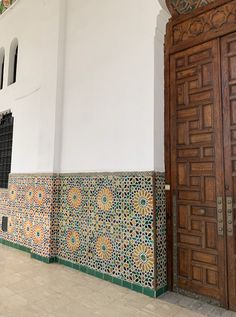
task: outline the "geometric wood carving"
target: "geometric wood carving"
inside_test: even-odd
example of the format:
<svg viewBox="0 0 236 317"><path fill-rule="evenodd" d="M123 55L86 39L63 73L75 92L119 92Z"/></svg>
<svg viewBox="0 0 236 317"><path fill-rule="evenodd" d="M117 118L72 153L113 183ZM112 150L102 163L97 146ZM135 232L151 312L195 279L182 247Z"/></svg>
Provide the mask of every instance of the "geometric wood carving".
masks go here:
<svg viewBox="0 0 236 317"><path fill-rule="evenodd" d="M218 32L222 29L227 25L235 25L236 21L236 1L224 5L217 9L213 9L197 16L197 17L193 18L178 24L173 27L173 44L175 45L180 43L184 41L191 40L195 38L204 33Z"/></svg>

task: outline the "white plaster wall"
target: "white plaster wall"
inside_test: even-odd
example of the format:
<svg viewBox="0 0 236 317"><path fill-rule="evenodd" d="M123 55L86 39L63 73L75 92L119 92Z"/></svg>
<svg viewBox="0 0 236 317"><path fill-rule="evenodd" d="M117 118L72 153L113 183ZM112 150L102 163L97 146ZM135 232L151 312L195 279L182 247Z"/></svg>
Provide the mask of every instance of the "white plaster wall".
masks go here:
<svg viewBox="0 0 236 317"><path fill-rule="evenodd" d="M158 14L160 10L157 0L67 0L67 20L65 58L64 89L64 103L62 133L61 172L112 171L138 171L153 170L155 165L159 170L164 170L163 145L163 131L158 138L158 127L154 141L154 84L154 75L155 49L154 40ZM155 124L161 123L160 129L163 130L163 115L164 111L163 104L160 104L159 118ZM160 152L154 150L154 144L159 144Z"/></svg>
<svg viewBox="0 0 236 317"><path fill-rule="evenodd" d="M17 0L14 6L0 17L0 47L5 47L6 55L4 88L0 93L0 112L11 109L15 118L13 148L12 173L78 172L127 171L164 170L163 144L163 120L164 116L163 93L163 49L159 31L160 7L157 0ZM17 36L19 43L19 53L17 82L11 86L7 86L8 76L8 58L11 41Z"/></svg>
<svg viewBox="0 0 236 317"><path fill-rule="evenodd" d="M54 163L54 148L55 112L57 92L57 69L59 25L59 13L60 7L58 4L61 0L18 0L13 7L7 10L0 18L0 47L5 47L6 55L5 64L4 88L0 93L0 112L11 108L14 118L14 132L12 166L12 173L52 172L55 168ZM17 82L11 86L7 86L8 73L8 58L11 41L17 36L19 43L19 52L17 78Z"/></svg>

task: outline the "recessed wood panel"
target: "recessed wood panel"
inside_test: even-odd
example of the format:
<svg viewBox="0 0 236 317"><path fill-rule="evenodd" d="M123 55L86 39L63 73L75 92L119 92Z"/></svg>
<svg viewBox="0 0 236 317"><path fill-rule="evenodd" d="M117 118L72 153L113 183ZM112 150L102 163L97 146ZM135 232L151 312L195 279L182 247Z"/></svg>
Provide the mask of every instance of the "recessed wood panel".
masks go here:
<svg viewBox="0 0 236 317"><path fill-rule="evenodd" d="M178 208L178 212L179 228L184 229L188 229L188 211L189 207L185 205L180 205Z"/></svg>
<svg viewBox="0 0 236 317"><path fill-rule="evenodd" d="M204 207L192 206L191 211L192 215L197 216L197 215L199 216L206 215L204 216L208 217L216 218L216 212L215 208Z"/></svg>
<svg viewBox="0 0 236 317"><path fill-rule="evenodd" d="M232 125L236 124L236 100L231 100L230 105L230 112L231 124L234 124Z"/></svg>
<svg viewBox="0 0 236 317"><path fill-rule="evenodd" d="M231 132L231 141L236 141L236 130L234 129L232 129Z"/></svg>
<svg viewBox="0 0 236 317"><path fill-rule="evenodd" d="M230 93L232 97L235 96L236 96L236 84L231 84L230 87Z"/></svg>
<svg viewBox="0 0 236 317"><path fill-rule="evenodd" d="M196 134L190 135L190 142L191 144L202 143L212 143L213 139L212 138L212 134L210 133L202 133L200 134Z"/></svg>
<svg viewBox="0 0 236 317"><path fill-rule="evenodd" d="M189 273L189 264L190 266L189 259L189 251L187 249L179 248L178 257L179 275L183 277L188 277Z"/></svg>
<svg viewBox="0 0 236 317"><path fill-rule="evenodd" d="M206 90L208 91L203 91L198 93L192 94L189 95L189 99L190 103L199 103L204 101L211 100L212 98L212 91L210 90Z"/></svg>
<svg viewBox="0 0 236 317"><path fill-rule="evenodd" d="M203 117L203 128L211 128L213 125L213 118L212 105L205 105L205 107L204 105L202 109Z"/></svg>
<svg viewBox="0 0 236 317"><path fill-rule="evenodd" d="M176 67L179 68L177 67L181 67L185 66L185 59L186 58L182 57L176 60Z"/></svg>
<svg viewBox="0 0 236 317"><path fill-rule="evenodd" d="M197 176L194 176L190 177L190 182L191 186L200 186L201 184L201 177Z"/></svg>
<svg viewBox="0 0 236 317"><path fill-rule="evenodd" d="M197 246L200 246L201 244L201 238L200 236L190 235L184 234L180 234L179 239L180 242L182 243L189 244Z"/></svg>
<svg viewBox="0 0 236 317"><path fill-rule="evenodd" d="M190 80L188 83L188 89L190 90L199 88L199 80L197 79L193 79L195 80Z"/></svg>
<svg viewBox="0 0 236 317"><path fill-rule="evenodd" d="M216 265L217 263L217 259L216 255L210 254L206 252L202 252L194 251L192 253L192 258L194 261L201 262L212 265Z"/></svg>
<svg viewBox="0 0 236 317"><path fill-rule="evenodd" d="M235 53L236 51L236 41L233 41L227 44L228 53Z"/></svg>
<svg viewBox="0 0 236 317"><path fill-rule="evenodd" d="M181 191L179 191L179 199L182 200L187 200L196 201L200 200L200 192L196 191L185 190L185 191L183 190Z"/></svg>
<svg viewBox="0 0 236 317"><path fill-rule="evenodd" d="M199 157L200 153L200 150L197 148L193 148L189 149L182 149L178 150L178 157L181 158L195 158Z"/></svg>
<svg viewBox="0 0 236 317"><path fill-rule="evenodd" d="M231 148L231 152L233 156L236 155L236 145L232 145Z"/></svg>
<svg viewBox="0 0 236 317"><path fill-rule="evenodd" d="M208 174L213 172L214 165L212 164L214 163L208 162L200 162L196 163L191 163L190 166L190 172L193 173L199 173Z"/></svg>
<svg viewBox="0 0 236 317"><path fill-rule="evenodd" d="M208 269L207 268L206 275L206 282L211 285L217 286L218 284L218 272Z"/></svg>
<svg viewBox="0 0 236 317"><path fill-rule="evenodd" d="M231 80L236 79L236 56L233 56L229 57L228 61L229 63L229 79Z"/></svg>
<svg viewBox="0 0 236 317"><path fill-rule="evenodd" d="M187 78L193 76L197 74L197 69L198 68L195 67L191 68L177 72L177 79L182 79Z"/></svg>
<svg viewBox="0 0 236 317"><path fill-rule="evenodd" d="M192 130L198 130L200 126L199 125L199 121L197 120L193 120L195 121L190 121L189 124L189 128L190 132Z"/></svg>
<svg viewBox="0 0 236 317"><path fill-rule="evenodd" d="M181 85L178 85L177 95L177 99L178 105L184 105L184 93L185 85L183 84L179 84Z"/></svg>
<svg viewBox="0 0 236 317"><path fill-rule="evenodd" d="M205 227L206 246L206 247L212 249L216 249L217 247L217 224L212 222L206 222Z"/></svg>
<svg viewBox="0 0 236 317"><path fill-rule="evenodd" d="M193 280L199 282L203 282L203 271L202 267L193 266L192 269L192 276Z"/></svg>
<svg viewBox="0 0 236 317"><path fill-rule="evenodd" d="M194 216L201 216L201 217L206 215L206 209L203 207L198 207L192 206L191 210L191 214Z"/></svg>
<svg viewBox="0 0 236 317"><path fill-rule="evenodd" d="M182 145L186 144L187 128L187 127L186 123L179 123L177 127L177 139L178 145Z"/></svg>
<svg viewBox="0 0 236 317"><path fill-rule="evenodd" d="M187 186L188 184L188 180L187 173L188 175L187 164L185 163L178 163L178 184L184 186L184 185Z"/></svg>
<svg viewBox="0 0 236 317"><path fill-rule="evenodd" d="M203 149L203 153L204 157L212 157L213 158L215 154L215 151L213 147L206 147Z"/></svg>
<svg viewBox="0 0 236 317"><path fill-rule="evenodd" d="M182 109L184 110L179 110L177 113L177 118L180 119L194 118L198 119L198 108L196 107L191 107L193 108Z"/></svg>
<svg viewBox="0 0 236 317"><path fill-rule="evenodd" d="M196 63L197 63L206 59L210 58L211 54L211 50L204 50L204 51L194 54L193 54L188 57L188 60L189 64Z"/></svg>
<svg viewBox="0 0 236 317"><path fill-rule="evenodd" d="M212 63L207 63L209 64L202 65L202 83L203 87L209 86L212 85L213 77L213 67Z"/></svg>
<svg viewBox="0 0 236 317"><path fill-rule="evenodd" d="M202 228L202 222L199 220L192 220L191 223L191 230L196 231L197 231L201 232Z"/></svg>
<svg viewBox="0 0 236 317"><path fill-rule="evenodd" d="M215 177L205 177L204 180L205 184L204 188L205 196L205 201L208 202L215 202L216 200L216 188Z"/></svg>

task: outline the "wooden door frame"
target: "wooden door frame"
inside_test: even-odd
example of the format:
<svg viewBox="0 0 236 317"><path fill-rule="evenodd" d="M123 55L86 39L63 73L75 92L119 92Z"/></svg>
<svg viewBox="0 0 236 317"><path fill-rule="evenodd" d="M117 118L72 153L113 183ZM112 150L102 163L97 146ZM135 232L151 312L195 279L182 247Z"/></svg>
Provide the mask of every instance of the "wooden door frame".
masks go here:
<svg viewBox="0 0 236 317"><path fill-rule="evenodd" d="M220 23L218 28L204 32L204 21L208 22L209 16L220 16L221 12L226 12L228 8L233 7L236 13L236 0L217 0L213 3L193 11L187 14L177 15L175 11L168 0L166 2L167 6L172 14L172 16L167 25L165 40L165 57L164 61L165 67L165 144L165 171L166 183L171 185L171 148L170 133L171 129L170 122L170 75L170 55L175 53L216 38L219 38L228 34L236 31L236 15L235 16L235 20L233 23L229 18L230 13L224 22ZM173 194L172 189L166 192L167 228L167 273L168 289L173 290L173 241L173 225L172 210L173 202L172 200ZM185 38L186 39L178 40L178 28L189 26L190 21L195 23L195 30L192 28L192 34L190 31ZM216 21L216 27L217 25L217 19ZM201 25L202 22L203 28Z"/></svg>

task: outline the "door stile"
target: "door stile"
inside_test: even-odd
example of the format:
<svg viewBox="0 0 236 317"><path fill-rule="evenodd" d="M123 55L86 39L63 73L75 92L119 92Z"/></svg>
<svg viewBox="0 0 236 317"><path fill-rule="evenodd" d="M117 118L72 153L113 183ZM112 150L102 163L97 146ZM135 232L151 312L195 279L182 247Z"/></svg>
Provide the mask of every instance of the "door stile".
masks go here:
<svg viewBox="0 0 236 317"><path fill-rule="evenodd" d="M235 242L236 236L235 228L236 188L236 116L236 98L235 94L236 76L236 33L225 36L221 40L221 64L222 86L222 97L223 119L224 150L224 162L225 184L226 210L227 250L228 292L229 308L236 311L236 246Z"/></svg>
<svg viewBox="0 0 236 317"><path fill-rule="evenodd" d="M220 131L219 136L215 141L216 157L220 159L217 165L218 169L217 186L217 197L219 196L223 198L222 204L223 218L223 236L218 236L219 240L219 248L222 255L220 259L220 266L222 269L220 282L222 286L221 293L221 303L224 308L229 308L229 303L228 288L229 290L227 263L228 263L227 256L227 222L226 207L225 184L225 154L223 150L225 134L224 133L223 112L224 113L223 101L222 84L223 84L222 77L221 52L221 42L220 38L213 40L217 43L216 45L216 49L214 53L215 54L216 62L215 66L216 68L215 72L218 74L217 82L218 89L218 93L215 93L216 103L220 106L216 108L215 116L216 124Z"/></svg>

